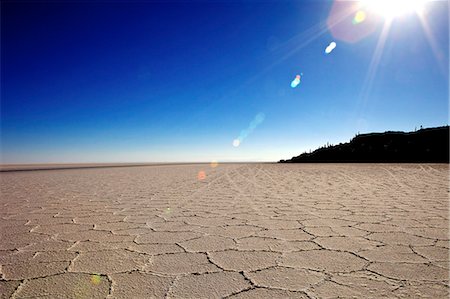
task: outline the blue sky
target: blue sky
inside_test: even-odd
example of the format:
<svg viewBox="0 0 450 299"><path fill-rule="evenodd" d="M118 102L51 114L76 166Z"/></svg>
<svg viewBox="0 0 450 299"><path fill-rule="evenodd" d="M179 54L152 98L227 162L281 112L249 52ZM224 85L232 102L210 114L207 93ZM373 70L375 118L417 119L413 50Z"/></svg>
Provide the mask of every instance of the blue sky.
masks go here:
<svg viewBox="0 0 450 299"><path fill-rule="evenodd" d="M355 42L347 42L334 34L326 25L334 1L284 1L108 2L35 3L2 1L1 96L1 163L90 162L272 161L288 158L327 143L346 142L357 133L391 130L410 131L419 126L428 127L448 124L448 1L435 1L427 4L425 16L429 35L416 14L407 14L393 20L378 60L372 64L385 19L380 15L371 33ZM338 44L335 50L327 55L323 51L333 40ZM301 83L294 89L290 85L297 74L302 74ZM370 23L369 19L353 26L364 29ZM245 136L238 147L233 147L233 139ZM258 116L265 116L255 123Z"/></svg>

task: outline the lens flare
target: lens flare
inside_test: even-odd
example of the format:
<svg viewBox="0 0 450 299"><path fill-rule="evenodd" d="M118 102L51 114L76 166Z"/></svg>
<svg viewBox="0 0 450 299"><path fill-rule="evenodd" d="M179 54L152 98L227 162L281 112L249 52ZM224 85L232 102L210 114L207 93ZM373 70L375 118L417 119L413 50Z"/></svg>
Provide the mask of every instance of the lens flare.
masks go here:
<svg viewBox="0 0 450 299"><path fill-rule="evenodd" d="M296 88L300 83L301 81L301 77L300 75L296 75L295 79L291 82L291 86L292 88Z"/></svg>
<svg viewBox="0 0 450 299"><path fill-rule="evenodd" d="M325 52L326 54L330 54L336 47L337 46L335 42L331 42L327 47L325 50Z"/></svg>
<svg viewBox="0 0 450 299"><path fill-rule="evenodd" d="M97 285L101 283L101 276L96 274L95 274L91 276L91 283L95 285Z"/></svg>
<svg viewBox="0 0 450 299"><path fill-rule="evenodd" d="M265 118L265 114L263 113L258 113L250 123L248 127L246 129L242 130L238 138L234 139L232 143L234 147L239 147L243 140L247 138L254 130L258 126L263 122Z"/></svg>
<svg viewBox="0 0 450 299"><path fill-rule="evenodd" d="M383 23L383 18L381 18L375 14L360 1L335 0L331 8L327 21L328 29L336 42L356 43L369 36L376 31L379 25ZM358 23L358 27L354 25Z"/></svg>
<svg viewBox="0 0 450 299"><path fill-rule="evenodd" d="M214 160L210 163L210 167L212 168L216 168L218 166L218 162Z"/></svg>
<svg viewBox="0 0 450 299"><path fill-rule="evenodd" d="M197 177L197 179L201 181L202 179L203 181L206 177L206 175L205 171L199 171Z"/></svg>
<svg viewBox="0 0 450 299"><path fill-rule="evenodd" d="M356 25L360 23L364 22L364 21L366 18L366 13L363 11L361 10L357 12L356 13L352 21L353 24Z"/></svg>

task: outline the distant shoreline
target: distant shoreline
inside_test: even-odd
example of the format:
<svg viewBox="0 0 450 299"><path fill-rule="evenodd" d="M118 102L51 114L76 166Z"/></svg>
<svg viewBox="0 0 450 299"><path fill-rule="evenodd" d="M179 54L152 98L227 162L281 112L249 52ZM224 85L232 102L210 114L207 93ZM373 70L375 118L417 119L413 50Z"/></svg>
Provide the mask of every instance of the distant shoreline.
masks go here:
<svg viewBox="0 0 450 299"><path fill-rule="evenodd" d="M82 163L78 164L75 163L71 164L9 164L0 165L0 173L26 172L43 171L72 170L95 169L116 168L139 167L173 166L205 165L211 164L206 162L175 162L173 163L145 163L141 164L129 163L113 163L109 164L99 163L86 164ZM329 161L323 162L317 161L319 162L304 162L301 164L376 164L394 164L391 162L353 162L349 161L341 162L337 162ZM219 164L223 164L279 164L279 162L223 162ZM411 164L444 165L448 165L448 163L422 162L400 162L396 164ZM295 163L285 163L288 164L297 164Z"/></svg>
<svg viewBox="0 0 450 299"><path fill-rule="evenodd" d="M32 164L0 164L0 172L10 172L33 171L61 170L89 169L110 168L133 167L166 166L193 165L206 165L211 163L209 162L163 162L159 163L155 162L156 163L52 163L44 164L46 163ZM219 162L219 166L221 164L267 164L276 163L275 161L273 162Z"/></svg>

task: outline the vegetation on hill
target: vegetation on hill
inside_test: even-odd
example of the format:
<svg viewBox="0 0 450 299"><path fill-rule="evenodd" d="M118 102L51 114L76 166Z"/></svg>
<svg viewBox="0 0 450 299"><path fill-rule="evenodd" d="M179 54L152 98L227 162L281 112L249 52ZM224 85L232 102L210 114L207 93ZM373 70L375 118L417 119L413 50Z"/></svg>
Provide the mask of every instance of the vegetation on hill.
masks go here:
<svg viewBox="0 0 450 299"><path fill-rule="evenodd" d="M309 153L304 153L289 160L281 160L280 163L341 162L359 162L370 163L374 162L399 163L413 163L417 162L430 163L449 163L449 126L423 129L412 132L392 132L361 134L354 137L350 142L337 145L327 145Z"/></svg>

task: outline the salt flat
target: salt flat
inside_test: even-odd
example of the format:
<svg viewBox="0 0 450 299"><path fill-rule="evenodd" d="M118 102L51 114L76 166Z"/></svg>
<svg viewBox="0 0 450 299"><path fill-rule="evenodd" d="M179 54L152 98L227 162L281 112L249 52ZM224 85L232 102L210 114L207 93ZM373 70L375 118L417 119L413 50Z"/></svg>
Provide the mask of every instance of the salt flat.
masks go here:
<svg viewBox="0 0 450 299"><path fill-rule="evenodd" d="M0 298L40 297L45 298L209 298L330 298L334 297L369 298L391 297L414 298L449 298L449 198L448 165L354 164L220 164L216 167L204 164L39 171L28 171L1 173L0 226Z"/></svg>

